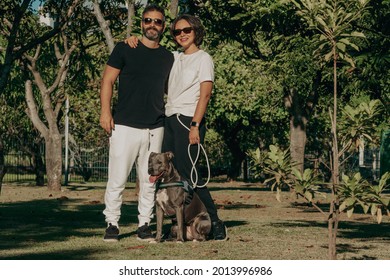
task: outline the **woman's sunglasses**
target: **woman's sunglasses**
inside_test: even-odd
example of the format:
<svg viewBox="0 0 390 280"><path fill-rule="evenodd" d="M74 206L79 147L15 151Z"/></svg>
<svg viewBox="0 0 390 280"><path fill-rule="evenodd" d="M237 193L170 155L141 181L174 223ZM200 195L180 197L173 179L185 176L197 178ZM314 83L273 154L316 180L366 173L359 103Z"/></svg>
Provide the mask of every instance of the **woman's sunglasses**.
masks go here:
<svg viewBox="0 0 390 280"><path fill-rule="evenodd" d="M154 22L156 26L162 26L164 22L164 21L160 19L144 18L143 21L145 24L146 25L148 25L152 23L153 22Z"/></svg>
<svg viewBox="0 0 390 280"><path fill-rule="evenodd" d="M179 36L183 31L186 34L192 33L190 32L194 29L191 27L185 27L187 28L179 29L174 29L172 32L174 36Z"/></svg>

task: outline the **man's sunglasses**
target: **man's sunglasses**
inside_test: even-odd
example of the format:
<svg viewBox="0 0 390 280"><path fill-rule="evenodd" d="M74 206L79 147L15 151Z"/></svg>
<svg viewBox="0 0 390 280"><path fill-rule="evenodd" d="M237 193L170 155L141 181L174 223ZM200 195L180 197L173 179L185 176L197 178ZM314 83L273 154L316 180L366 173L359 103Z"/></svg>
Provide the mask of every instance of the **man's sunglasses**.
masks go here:
<svg viewBox="0 0 390 280"><path fill-rule="evenodd" d="M183 31L186 34L190 34L193 29L192 27L185 27L187 28L179 29L174 29L172 32L174 36L179 36Z"/></svg>
<svg viewBox="0 0 390 280"><path fill-rule="evenodd" d="M143 18L143 22L147 25L152 24L150 23L154 22L156 26L162 26L164 22L164 21L160 19L156 19L155 17L155 19L149 18Z"/></svg>

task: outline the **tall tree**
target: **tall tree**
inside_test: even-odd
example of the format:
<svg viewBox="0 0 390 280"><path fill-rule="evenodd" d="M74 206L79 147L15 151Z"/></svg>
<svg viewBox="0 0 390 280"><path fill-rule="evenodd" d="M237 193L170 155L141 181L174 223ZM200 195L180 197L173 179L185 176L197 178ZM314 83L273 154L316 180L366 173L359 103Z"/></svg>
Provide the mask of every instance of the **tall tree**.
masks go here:
<svg viewBox="0 0 390 280"><path fill-rule="evenodd" d="M78 4L80 0L67 1L63 0L56 3L62 8L68 7L65 13L60 11L57 15L56 23L52 29L44 29L39 26L38 17L33 12L31 6L32 1L25 0L20 4L16 1L10 1L6 0L1 2L1 9L5 13L1 12L0 31L0 35L6 44L4 59L1 60L0 75L0 95L4 92L10 81L9 77L12 69L16 61L22 60L24 56L39 45L44 43L54 37L67 27L67 24L74 13L74 9ZM49 1L45 2L47 6L52 5L54 1ZM0 154L4 154L2 150ZM2 167L0 170L4 170Z"/></svg>
<svg viewBox="0 0 390 280"><path fill-rule="evenodd" d="M68 46L67 38L63 35L64 53L61 53L58 45L54 42L55 53L58 63L58 68L55 74L55 78L51 85L47 86L38 67L38 60L41 53L41 46L37 48L34 56L24 55L28 61L27 67L33 75L34 81L39 90L46 123L41 119L37 105L34 97L31 79L26 81L26 100L28 108L28 115L34 125L45 140L46 153L45 151L48 186L49 190L53 190L57 191L61 189L62 171L62 136L58 126L58 117L66 97L61 90L63 90L64 84L68 71L69 61L72 53L76 47L75 43Z"/></svg>

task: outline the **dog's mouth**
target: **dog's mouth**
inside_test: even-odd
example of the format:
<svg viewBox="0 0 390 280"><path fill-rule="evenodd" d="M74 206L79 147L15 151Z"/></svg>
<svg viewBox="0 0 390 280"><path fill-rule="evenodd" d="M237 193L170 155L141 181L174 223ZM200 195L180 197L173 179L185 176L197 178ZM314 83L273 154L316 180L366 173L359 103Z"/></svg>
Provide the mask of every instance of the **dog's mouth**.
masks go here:
<svg viewBox="0 0 390 280"><path fill-rule="evenodd" d="M164 173L164 171L159 174L157 175L150 175L149 179L150 183L154 183L160 178L161 178Z"/></svg>

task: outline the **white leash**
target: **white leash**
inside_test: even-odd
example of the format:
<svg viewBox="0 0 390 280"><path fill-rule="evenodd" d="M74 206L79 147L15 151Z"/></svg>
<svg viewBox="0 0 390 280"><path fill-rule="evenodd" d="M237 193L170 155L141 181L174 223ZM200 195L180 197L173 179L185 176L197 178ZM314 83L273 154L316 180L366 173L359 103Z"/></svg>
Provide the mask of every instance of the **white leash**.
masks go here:
<svg viewBox="0 0 390 280"><path fill-rule="evenodd" d="M198 149L197 154L195 160L193 160L190 151L191 144L188 145L188 155L192 165L191 172L191 182L194 188L200 188L205 187L208 183L211 177L210 166L207 154L202 144L198 143ZM203 153L205 156L206 162L207 164L208 174L206 183L200 186L197 185L198 179L198 172L196 168L196 163L198 160L200 155L200 151L202 148ZM179 119L180 114L176 114L177 118L181 125L189 131L191 130ZM193 179L193 174L195 174L195 182Z"/></svg>

